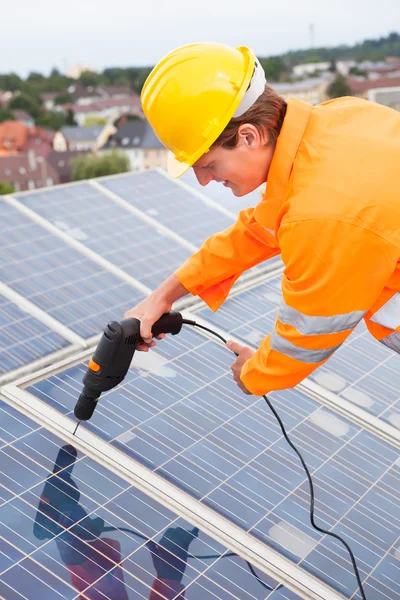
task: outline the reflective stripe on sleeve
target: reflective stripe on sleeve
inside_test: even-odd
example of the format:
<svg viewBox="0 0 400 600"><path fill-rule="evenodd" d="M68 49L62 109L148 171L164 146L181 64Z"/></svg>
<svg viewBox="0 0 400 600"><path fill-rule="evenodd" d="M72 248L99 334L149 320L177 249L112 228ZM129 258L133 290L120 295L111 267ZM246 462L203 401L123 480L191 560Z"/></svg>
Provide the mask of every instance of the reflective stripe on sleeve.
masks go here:
<svg viewBox="0 0 400 600"><path fill-rule="evenodd" d="M289 306L282 300L280 305L278 319L283 323L292 326L303 335L308 336L343 332L354 328L364 316L367 311L356 311L348 313L331 316L309 316Z"/></svg>
<svg viewBox="0 0 400 600"><path fill-rule="evenodd" d="M275 331L271 335L271 349L279 352L289 357L302 362L311 364L318 363L327 359L339 348L341 344L331 348L316 350L303 348L293 344Z"/></svg>
<svg viewBox="0 0 400 600"><path fill-rule="evenodd" d="M392 350L398 353L400 353L400 333L394 332L393 333L386 337L380 340L379 341L386 346Z"/></svg>
<svg viewBox="0 0 400 600"><path fill-rule="evenodd" d="M383 326L387 328L395 330L400 324L400 293L396 293L372 316L370 320L375 323Z"/></svg>

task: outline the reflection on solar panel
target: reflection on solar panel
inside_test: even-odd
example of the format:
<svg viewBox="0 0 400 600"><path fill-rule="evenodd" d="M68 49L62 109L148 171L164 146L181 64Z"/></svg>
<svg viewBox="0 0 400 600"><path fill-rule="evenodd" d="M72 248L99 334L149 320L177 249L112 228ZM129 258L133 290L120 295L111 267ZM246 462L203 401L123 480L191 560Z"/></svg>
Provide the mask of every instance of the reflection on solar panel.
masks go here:
<svg viewBox="0 0 400 600"><path fill-rule="evenodd" d="M121 318L126 310L141 299L141 294L131 286L103 269L58 238L27 218L11 206L0 202L0 280L81 336L89 337L101 331L106 323L113 318Z"/></svg>
<svg viewBox="0 0 400 600"><path fill-rule="evenodd" d="M336 394L400 429L400 356L376 341L368 331L363 320L338 351L321 367L309 376L323 388ZM275 277L269 281L239 293L226 301L218 312L214 313L208 308L197 311L202 317L249 343L257 346L263 337L272 331L278 306L281 298L280 287L280 277Z"/></svg>
<svg viewBox="0 0 400 600"><path fill-rule="evenodd" d="M67 341L55 332L33 317L22 310L16 305L5 298L0 293L0 374L6 373L30 362L53 352L68 345Z"/></svg>
<svg viewBox="0 0 400 600"><path fill-rule="evenodd" d="M222 231L234 222L234 216L230 217L223 214L213 207L208 205L193 194L157 172L154 171L140 174L134 174L122 177L100 179L101 186L105 187L158 221L193 244L200 246L206 238L218 231Z"/></svg>
<svg viewBox="0 0 400 600"><path fill-rule="evenodd" d="M111 600L124 600L173 598L180 594L189 600L218 598L229 600L277 599L300 600L298 596L287 590L265 575L254 576L242 559L227 552L226 548L120 478L34 423L7 405L0 403L0 410L7 423L6 436L0 444L0 463L3 474L0 490L0 504L2 540L0 564L0 596L8 600L39 598L45 600L81 598Z"/></svg>
<svg viewBox="0 0 400 600"><path fill-rule="evenodd" d="M159 345L159 351L140 356L124 384L104 396L91 422L85 426L247 530L348 597L356 591L356 583L348 555L338 542L322 538L309 525L309 502L307 482L298 461L281 436L279 427L268 411L263 399L244 396L232 381L229 370L232 357L227 350L189 330ZM327 527L349 539L368 589L376 591L386 586L391 598L398 598L396 587L388 582L389 572L381 569L383 563L389 569L399 543L400 507L392 505L400 482L399 451L329 410L299 391L289 390L270 394L287 427L313 473L317 496L317 518L323 527ZM29 387L30 392L67 414L72 410L81 387L82 365Z"/></svg>
<svg viewBox="0 0 400 600"><path fill-rule="evenodd" d="M167 237L117 204L97 189L87 183L61 187L49 191L41 191L16 197L24 204L68 234L113 263L152 289L157 286L179 266L183 263L190 254L189 250L181 246L178 242Z"/></svg>
<svg viewBox="0 0 400 600"><path fill-rule="evenodd" d="M225 187L220 183L212 181L204 187L199 184L193 171L189 170L179 179L190 186L195 190L205 195L224 207L236 213L245 208L256 205L261 199L261 191L257 190L243 197L235 197L230 189Z"/></svg>

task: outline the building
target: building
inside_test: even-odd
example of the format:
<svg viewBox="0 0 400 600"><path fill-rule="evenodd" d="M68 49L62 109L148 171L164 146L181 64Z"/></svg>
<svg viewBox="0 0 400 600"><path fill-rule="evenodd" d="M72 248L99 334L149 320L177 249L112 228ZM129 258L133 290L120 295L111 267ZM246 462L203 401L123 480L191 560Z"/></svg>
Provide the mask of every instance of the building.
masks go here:
<svg viewBox="0 0 400 600"><path fill-rule="evenodd" d="M64 152L68 150L73 151L95 151L102 148L112 134L116 131L115 127L108 125L97 125L93 126L82 127L78 126L68 126L64 127L54 135L53 150L60 152Z"/></svg>
<svg viewBox="0 0 400 600"><path fill-rule="evenodd" d="M40 95L40 97L43 103L43 105L46 110L51 111L55 108L55 99L62 93L58 92L47 92L49 93L44 93Z"/></svg>
<svg viewBox="0 0 400 600"><path fill-rule="evenodd" d="M67 183L72 181L72 165L71 160L75 157L80 156L88 153L81 151L73 151L57 152L53 150L46 157L47 162L52 166L57 173L58 177L60 183Z"/></svg>
<svg viewBox="0 0 400 600"><path fill-rule="evenodd" d="M70 67L66 70L66 76L71 78L74 79L79 79L82 74L83 73L88 71L91 72L96 73L96 71L93 67L86 65L81 64L77 64Z"/></svg>
<svg viewBox="0 0 400 600"><path fill-rule="evenodd" d="M129 160L131 170L145 170L153 168L166 166L168 151L160 142L156 137L149 123L145 120L126 121L109 139L102 150L103 152L114 149L120 149L126 154Z"/></svg>
<svg viewBox="0 0 400 600"><path fill-rule="evenodd" d="M368 94L367 97L370 101L387 106L396 110L400 111L400 85L394 87L389 87L377 88L368 90Z"/></svg>
<svg viewBox="0 0 400 600"><path fill-rule="evenodd" d="M42 157L37 158L33 152L29 151L26 155L0 156L0 181L10 183L17 192L59 184L59 178L55 169Z"/></svg>
<svg viewBox="0 0 400 600"><path fill-rule="evenodd" d="M21 121L8 120L0 124L0 156L9 155L24 154L31 150L38 156L45 156L53 149L54 131L38 127L29 127Z"/></svg>
<svg viewBox="0 0 400 600"><path fill-rule="evenodd" d="M395 77L383 77L372 79L368 79L353 77L348 78L347 81L351 89L352 94L364 98L369 99L369 92L372 90L376 90L384 88L396 88L400 86L400 75Z"/></svg>
<svg viewBox="0 0 400 600"><path fill-rule="evenodd" d="M103 98L108 99L126 99L131 97L134 93L129 86L105 86L103 87L98 87L97 90Z"/></svg>
<svg viewBox="0 0 400 600"><path fill-rule="evenodd" d="M34 127L34 120L32 116L28 113L25 111L21 109L16 109L11 111L17 121L19 121L24 124L28 127Z"/></svg>
<svg viewBox="0 0 400 600"><path fill-rule="evenodd" d="M332 80L333 77L330 73L329 75L316 78L311 78L291 83L272 83L271 85L275 91L287 100L292 97L299 99L312 104L317 104L326 100L327 100L327 88Z"/></svg>
<svg viewBox="0 0 400 600"><path fill-rule="evenodd" d="M305 77L314 73L319 72L328 71L330 67L331 62L318 62L314 63L308 63L297 65L293 67L293 75L296 77Z"/></svg>
<svg viewBox="0 0 400 600"><path fill-rule="evenodd" d="M74 104L68 103L63 106L64 111L72 110L74 114L74 118L78 125L83 126L89 116L103 119L108 123L114 123L122 114L133 114L143 118L143 114L139 96L133 93L127 98L113 98L103 98L87 104Z"/></svg>
<svg viewBox="0 0 400 600"><path fill-rule="evenodd" d="M69 86L68 91L72 99L72 104L77 105L89 105L98 100L102 98L101 93L95 88L91 86L87 87L78 84L78 85Z"/></svg>

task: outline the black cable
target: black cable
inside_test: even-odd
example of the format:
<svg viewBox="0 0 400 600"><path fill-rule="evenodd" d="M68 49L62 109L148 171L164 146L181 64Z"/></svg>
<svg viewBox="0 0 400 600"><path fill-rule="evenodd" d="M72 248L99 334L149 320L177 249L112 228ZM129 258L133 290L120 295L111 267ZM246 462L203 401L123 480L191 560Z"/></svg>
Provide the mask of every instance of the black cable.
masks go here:
<svg viewBox="0 0 400 600"><path fill-rule="evenodd" d="M129 533L134 535L148 542L151 540L144 535L134 530L128 528L120 527L107 526L103 528L102 532L121 531ZM230 557L238 556L236 553L230 552L226 554L196 555L188 554L188 558L198 559L202 560L223 558ZM251 572L263 587L271 591L276 588L271 587L264 583L255 571L252 565L246 560L246 562ZM281 586L275 589L278 590Z"/></svg>
<svg viewBox="0 0 400 600"><path fill-rule="evenodd" d="M362 600L367 600L363 587L354 555L348 543L340 536L332 532L319 527L315 522L314 516L315 502L315 498L314 487L311 475L307 466L300 452L295 445L290 439L287 433L284 425L279 415L266 395L262 395L278 423L284 437L289 445L295 452L299 458L306 474L308 479L310 492L310 520L312 525L317 531L333 537L341 542L347 550L350 556L354 571L362 598ZM183 323L195 326L212 334L221 340L226 345L226 341L222 335L192 320L183 319ZM248 563L252 572L253 570L250 564Z"/></svg>

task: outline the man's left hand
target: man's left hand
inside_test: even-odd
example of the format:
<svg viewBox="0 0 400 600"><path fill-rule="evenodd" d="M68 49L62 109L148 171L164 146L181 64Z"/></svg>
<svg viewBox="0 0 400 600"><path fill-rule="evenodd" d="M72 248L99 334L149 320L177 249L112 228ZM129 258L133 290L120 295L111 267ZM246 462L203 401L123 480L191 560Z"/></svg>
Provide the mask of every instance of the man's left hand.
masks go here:
<svg viewBox="0 0 400 600"><path fill-rule="evenodd" d="M231 350L238 355L236 361L231 365L231 369L233 373L233 378L236 383L241 390L246 394L251 395L251 393L245 386L241 381L240 376L244 363L253 356L254 352L251 348L242 345L238 343L231 340L227 340L226 346Z"/></svg>

